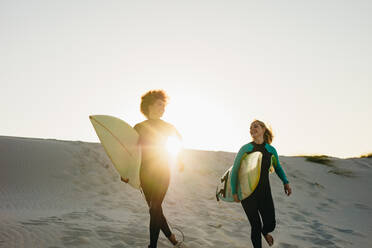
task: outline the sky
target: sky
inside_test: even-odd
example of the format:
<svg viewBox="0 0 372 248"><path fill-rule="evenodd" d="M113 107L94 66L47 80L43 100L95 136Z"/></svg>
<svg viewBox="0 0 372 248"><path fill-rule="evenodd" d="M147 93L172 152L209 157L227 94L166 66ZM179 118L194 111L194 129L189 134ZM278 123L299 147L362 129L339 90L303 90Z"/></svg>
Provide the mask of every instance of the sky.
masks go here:
<svg viewBox="0 0 372 248"><path fill-rule="evenodd" d="M1 86L0 109L1 116L0 135L99 142L88 116L96 113L115 116L133 125L145 119L139 110L140 97L150 89L164 89L171 98L163 119L175 125L183 137L184 147L194 149L237 152L241 146L251 141L249 126L254 119L262 120L272 127L275 137L273 143L280 155L322 154L345 158L372 152L372 14L372 1L319 0L223 1L217 0L121 1L67 0L63 1L47 0L0 0L0 82Z"/></svg>

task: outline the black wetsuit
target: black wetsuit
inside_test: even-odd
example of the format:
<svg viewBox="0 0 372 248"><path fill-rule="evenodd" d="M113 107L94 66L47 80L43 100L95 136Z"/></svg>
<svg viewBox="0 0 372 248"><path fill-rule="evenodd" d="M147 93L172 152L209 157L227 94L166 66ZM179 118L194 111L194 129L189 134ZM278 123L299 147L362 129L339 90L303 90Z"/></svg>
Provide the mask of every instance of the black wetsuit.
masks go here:
<svg viewBox="0 0 372 248"><path fill-rule="evenodd" d="M165 150L166 141L169 136L175 135L179 136L177 130L170 124L159 119L160 120L147 120L138 124L133 128L139 133L140 137L139 142L142 148L142 160L140 174L141 187L145 196L149 208L150 216L150 248L156 248L160 230L161 230L168 239L172 234L168 225L161 206L169 186L170 178L170 170L168 162L167 154Z"/></svg>
<svg viewBox="0 0 372 248"><path fill-rule="evenodd" d="M273 201L271 191L269 180L269 173L268 173L271 162L271 155L265 148L265 143L260 145L253 143L254 147L253 151L260 151L263 155L261 167L261 173L259 182L257 187L253 193L248 197L241 202L245 212L251 225L251 238L254 248L261 248L261 233L264 235L271 232L275 229L276 222L275 217L275 210ZM260 214L262 219L263 227L261 223Z"/></svg>

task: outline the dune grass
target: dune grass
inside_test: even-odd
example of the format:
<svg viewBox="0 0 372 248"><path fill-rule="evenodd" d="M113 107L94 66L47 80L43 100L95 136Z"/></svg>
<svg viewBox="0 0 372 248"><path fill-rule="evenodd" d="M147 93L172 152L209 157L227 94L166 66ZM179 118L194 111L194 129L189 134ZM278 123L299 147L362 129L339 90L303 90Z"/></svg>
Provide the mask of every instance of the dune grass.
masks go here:
<svg viewBox="0 0 372 248"><path fill-rule="evenodd" d="M365 154L361 155L361 158L372 158L372 153L367 153L369 154Z"/></svg>
<svg viewBox="0 0 372 248"><path fill-rule="evenodd" d="M333 166L330 157L329 157L325 155L307 155L303 157L305 158L305 160L310 162L322 164L327 166L331 167Z"/></svg>
<svg viewBox="0 0 372 248"><path fill-rule="evenodd" d="M335 169L328 171L328 173L332 173L336 175L352 178L352 177L356 177L355 176L353 172L349 170L339 169Z"/></svg>
<svg viewBox="0 0 372 248"><path fill-rule="evenodd" d="M304 155L305 160L310 162L322 164L328 167L331 167L331 169L327 172L330 173L340 176L351 178L356 176L352 171L344 169L338 168L333 162L329 156L323 155Z"/></svg>

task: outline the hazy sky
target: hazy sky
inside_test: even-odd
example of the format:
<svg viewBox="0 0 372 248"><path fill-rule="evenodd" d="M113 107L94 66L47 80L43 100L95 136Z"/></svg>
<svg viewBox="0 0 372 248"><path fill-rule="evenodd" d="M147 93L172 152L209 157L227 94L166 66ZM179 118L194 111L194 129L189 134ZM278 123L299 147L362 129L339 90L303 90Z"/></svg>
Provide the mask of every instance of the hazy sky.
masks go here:
<svg viewBox="0 0 372 248"><path fill-rule="evenodd" d="M140 96L150 89L165 89L171 98L164 119L174 124L184 137L185 147L207 150L236 151L244 144L250 141L249 126L254 117L267 122L273 127L275 137L273 144L281 155L320 154L342 157L358 156L372 151L372 4L370 0L336 0L248 1L188 0L150 1L36 0L32 1L0 0L0 80L1 86L0 109L1 116L0 135L99 142L88 118L90 114L104 114L116 116L132 125L145 119L139 112Z"/></svg>

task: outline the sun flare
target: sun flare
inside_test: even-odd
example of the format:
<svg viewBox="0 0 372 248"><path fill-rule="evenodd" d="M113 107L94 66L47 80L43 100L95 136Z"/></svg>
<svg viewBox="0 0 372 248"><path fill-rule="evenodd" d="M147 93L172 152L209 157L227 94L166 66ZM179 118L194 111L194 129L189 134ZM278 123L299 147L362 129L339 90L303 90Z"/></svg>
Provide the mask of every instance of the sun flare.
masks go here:
<svg viewBox="0 0 372 248"><path fill-rule="evenodd" d="M166 146L166 150L167 148L168 153L172 159L175 159L178 155L179 153L182 149L182 144L178 137L172 136L170 136L167 141Z"/></svg>

